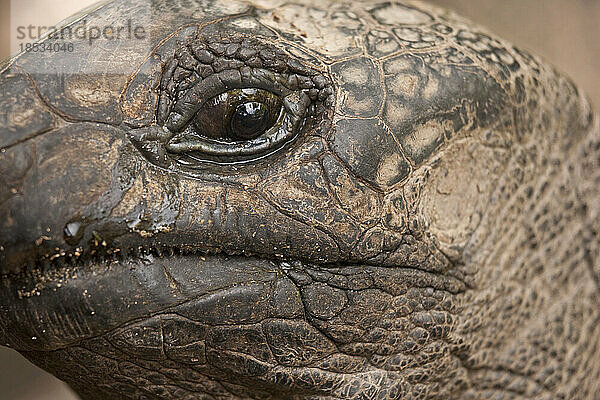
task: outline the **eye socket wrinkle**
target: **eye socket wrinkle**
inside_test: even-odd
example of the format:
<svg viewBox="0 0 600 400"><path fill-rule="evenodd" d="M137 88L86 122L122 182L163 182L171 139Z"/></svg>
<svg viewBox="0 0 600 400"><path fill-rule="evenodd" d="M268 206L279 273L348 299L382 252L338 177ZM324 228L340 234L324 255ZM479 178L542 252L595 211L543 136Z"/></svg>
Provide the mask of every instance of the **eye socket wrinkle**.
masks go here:
<svg viewBox="0 0 600 400"><path fill-rule="evenodd" d="M308 126L306 119L319 120L333 104L333 91L329 78L316 68L299 63L282 50L272 44L249 38L206 38L196 37L178 48L171 63L164 69L156 118L157 124L163 127L167 135L163 143L166 156L187 168L202 167L202 163L223 164L247 163L272 154L294 141ZM220 54L218 44L229 44L233 42L239 44L237 53L232 54Z"/></svg>

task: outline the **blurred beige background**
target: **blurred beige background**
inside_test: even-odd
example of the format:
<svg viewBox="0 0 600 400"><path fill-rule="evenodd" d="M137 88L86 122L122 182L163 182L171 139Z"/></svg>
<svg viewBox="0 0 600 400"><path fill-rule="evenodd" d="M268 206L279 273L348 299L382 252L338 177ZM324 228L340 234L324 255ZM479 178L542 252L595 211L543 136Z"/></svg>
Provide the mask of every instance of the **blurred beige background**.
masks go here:
<svg viewBox="0 0 600 400"><path fill-rule="evenodd" d="M565 72L589 94L597 109L600 104L600 22L600 0L430 0L430 2L454 9L460 13L488 27L496 33L524 48L539 54ZM31 365L14 351L0 347L0 400L71 400L75 399L66 386L56 379ZM70 0L66 1L30 0L12 0L20 4L14 10L24 14L19 16L15 15L10 18L20 18L28 24L51 25L95 1ZM6 21L9 15L3 14L0 21ZM0 12L6 13L6 7L0 7Z"/></svg>
<svg viewBox="0 0 600 400"><path fill-rule="evenodd" d="M452 9L487 27L494 32L518 45L543 57L568 75L587 93L594 103L596 110L600 110L600 0L428 0L431 2Z"/></svg>

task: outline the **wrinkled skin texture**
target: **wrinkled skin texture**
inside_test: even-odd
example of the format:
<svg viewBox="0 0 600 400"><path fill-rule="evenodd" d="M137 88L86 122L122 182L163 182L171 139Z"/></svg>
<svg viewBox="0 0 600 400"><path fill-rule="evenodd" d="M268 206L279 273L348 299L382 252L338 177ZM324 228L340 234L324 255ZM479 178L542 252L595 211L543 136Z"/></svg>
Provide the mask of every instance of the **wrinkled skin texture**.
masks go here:
<svg viewBox="0 0 600 400"><path fill-rule="evenodd" d="M20 55L0 75L0 272L0 341L65 381L85 399L600 399L599 313L600 147L599 123L583 94L549 66L453 14L419 3L309 2L280 6L279 2L154 1L152 16L139 12L142 2L117 0L89 14L86 21L102 26L138 14L149 34L148 42L95 45L68 53ZM246 156L241 163L211 159L194 143L172 141L199 104L221 90L260 85L290 95L290 113L306 105L292 136L261 157Z"/></svg>

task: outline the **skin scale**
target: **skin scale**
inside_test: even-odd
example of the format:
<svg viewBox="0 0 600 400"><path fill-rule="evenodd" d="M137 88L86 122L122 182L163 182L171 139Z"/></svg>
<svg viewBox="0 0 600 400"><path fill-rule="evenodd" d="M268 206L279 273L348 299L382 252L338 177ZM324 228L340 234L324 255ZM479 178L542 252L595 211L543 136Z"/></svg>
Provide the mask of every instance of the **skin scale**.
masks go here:
<svg viewBox="0 0 600 400"><path fill-rule="evenodd" d="M0 201L0 339L69 384L85 399L161 398L412 399L595 399L600 396L598 343L599 199L599 123L581 92L547 65L455 15L420 3L288 3L157 2L151 15L139 12L140 2L115 1L89 14L86 21L101 26L138 13L150 36L146 43L123 43L120 49L98 44L69 53L21 55L1 74ZM259 81L256 68L246 78L289 97L291 104L308 104L297 131L278 148L259 157L246 156L243 163L207 163L197 141L175 140L167 132L182 130L200 102L220 87L202 84L214 76L254 64L275 77ZM261 48L265 53L243 60L242 51ZM239 86L242 79L230 74L225 89ZM184 84L191 68L203 79Z"/></svg>

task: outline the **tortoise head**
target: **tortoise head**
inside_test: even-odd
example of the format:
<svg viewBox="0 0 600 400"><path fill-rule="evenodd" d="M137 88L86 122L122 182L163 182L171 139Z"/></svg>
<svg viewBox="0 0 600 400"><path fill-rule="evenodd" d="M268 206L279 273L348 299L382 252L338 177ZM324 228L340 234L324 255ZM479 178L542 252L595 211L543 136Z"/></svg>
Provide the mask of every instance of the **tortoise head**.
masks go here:
<svg viewBox="0 0 600 400"><path fill-rule="evenodd" d="M583 356L564 361L565 343L579 350L599 341L592 337L594 315L582 315L596 302L597 286L589 276L595 257L587 221L599 211L586 203L595 196L593 185L581 186L583 158L593 164L598 130L588 104L570 83L534 58L452 14L422 4L330 2L275 5L265 2L214 1L185 7L173 1L156 4L116 0L89 13L66 27L106 33L98 41L76 42L73 51L21 54L1 73L0 117L4 126L0 144L0 340L70 384L83 398L281 398L308 399L377 398L384 399L480 397L498 387L496 382L523 379L522 396L560 392L576 381L589 394L600 371ZM589 340L567 336L563 306L574 315L568 324ZM553 384L537 378L547 364L555 365ZM127 37L118 24L137 23L139 36ZM561 244L567 234L578 239L569 251ZM43 43L62 43L65 39L56 34ZM572 261L570 272L562 275L566 256ZM540 340L548 345L528 354Z"/></svg>

